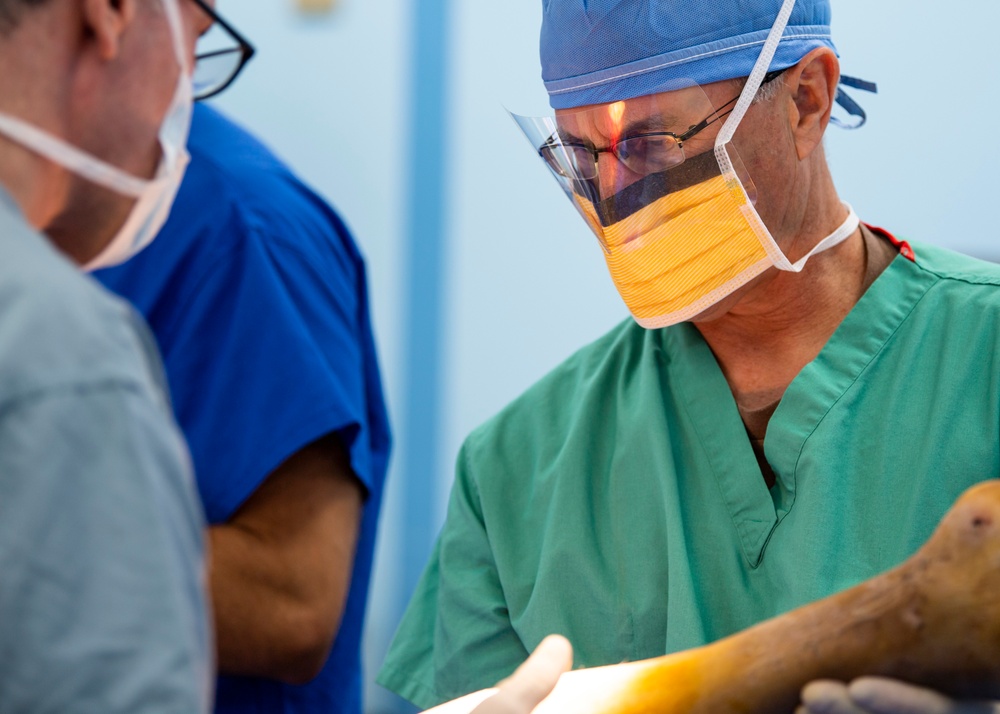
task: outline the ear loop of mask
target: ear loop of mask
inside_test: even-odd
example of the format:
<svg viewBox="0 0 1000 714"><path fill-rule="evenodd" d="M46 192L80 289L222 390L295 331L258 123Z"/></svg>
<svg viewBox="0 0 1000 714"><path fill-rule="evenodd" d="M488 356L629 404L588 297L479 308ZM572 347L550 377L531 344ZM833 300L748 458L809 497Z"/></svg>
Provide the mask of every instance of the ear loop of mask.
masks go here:
<svg viewBox="0 0 1000 714"><path fill-rule="evenodd" d="M65 141L13 116L0 114L0 133L20 142L31 150L89 180L126 196L136 198L142 195L149 182L138 178L90 154L79 149Z"/></svg>
<svg viewBox="0 0 1000 714"><path fill-rule="evenodd" d="M141 179L108 163L37 127L16 117L0 113L0 133L21 143L36 153L99 185L131 198L140 198L153 181ZM188 73L188 63L184 43L183 29L177 0L162 0L165 16L171 33L172 43L181 73Z"/></svg>
<svg viewBox="0 0 1000 714"><path fill-rule="evenodd" d="M189 95L193 92L191 73L191 65L186 46L184 28L179 7L178 0L162 0L167 22L171 35L179 72L177 89L168 113L175 111L180 107L186 107L189 111L192 100ZM185 148L190 127L190 117L183 123L172 122L170 117L166 115L161 126L160 143L167 162L171 165L179 159L178 152Z"/></svg>
<svg viewBox="0 0 1000 714"><path fill-rule="evenodd" d="M716 139L715 154L724 177L729 181L735 182L746 196L746 190L734 167L726 147L732 140L739 125L753 102L773 59L795 5L795 0L784 0L783 4L734 109L730 114ZM844 206L848 211L848 216L838 229L818 243L811 251L793 264L780 250L754 208L748 202L743 208L744 214L758 236L767 237L762 242L775 267L790 272L800 272L810 257L841 242L854 233L860 222L853 208L845 202Z"/></svg>
<svg viewBox="0 0 1000 714"><path fill-rule="evenodd" d="M187 50L185 46L185 37L183 29L183 25L177 0L162 0L167 20L171 34L175 53L178 63L180 71L185 74L190 74L190 70Z"/></svg>
<svg viewBox="0 0 1000 714"><path fill-rule="evenodd" d="M795 5L795 0L784 0L783 4L740 96L737 102L716 139L716 154L725 175L736 177L732 162L724 147L732 140L736 130L753 102L773 59Z"/></svg>

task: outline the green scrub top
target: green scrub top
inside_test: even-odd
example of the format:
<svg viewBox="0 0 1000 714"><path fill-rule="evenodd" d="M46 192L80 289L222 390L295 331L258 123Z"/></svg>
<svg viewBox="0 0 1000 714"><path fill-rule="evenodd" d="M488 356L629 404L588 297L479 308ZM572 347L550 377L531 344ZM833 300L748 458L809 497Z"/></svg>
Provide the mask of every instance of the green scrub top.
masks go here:
<svg viewBox="0 0 1000 714"><path fill-rule="evenodd" d="M490 685L508 675L547 634L557 632L573 641L576 665L587 667L648 658L704 644L853 585L902 562L922 544L959 494L973 483L998 476L1000 460L1000 268L933 247L917 245L915 262L897 256L845 319L822 351L791 383L770 422L763 447L778 480L770 491L766 486L729 387L709 347L690 323L649 331L628 321L569 359L469 437L460 452L446 523L379 677L380 683L424 708Z"/></svg>

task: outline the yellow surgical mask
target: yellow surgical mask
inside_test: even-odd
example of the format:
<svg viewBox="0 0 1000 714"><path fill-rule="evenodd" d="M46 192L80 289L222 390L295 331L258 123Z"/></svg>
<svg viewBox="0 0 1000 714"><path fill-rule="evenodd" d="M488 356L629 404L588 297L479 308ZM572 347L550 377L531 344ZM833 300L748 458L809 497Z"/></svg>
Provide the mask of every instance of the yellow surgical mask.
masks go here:
<svg viewBox="0 0 1000 714"><path fill-rule="evenodd" d="M796 264L790 264L767 233L739 181L718 176L661 197L610 225L593 202L574 194L574 200L587 221L602 239L605 260L617 289L637 322L646 328L657 328L692 319L772 266L797 272L809 257L840 242L856 230L859 220L846 203L849 216L841 227Z"/></svg>
<svg viewBox="0 0 1000 714"><path fill-rule="evenodd" d="M767 254L741 211L746 199L742 191L721 176L664 196L618 222L603 228L605 258L612 278L625 303L638 322L645 327L660 327L689 319L715 303L718 295L727 294L771 266ZM578 205L593 224L601 223L591 202L578 196Z"/></svg>

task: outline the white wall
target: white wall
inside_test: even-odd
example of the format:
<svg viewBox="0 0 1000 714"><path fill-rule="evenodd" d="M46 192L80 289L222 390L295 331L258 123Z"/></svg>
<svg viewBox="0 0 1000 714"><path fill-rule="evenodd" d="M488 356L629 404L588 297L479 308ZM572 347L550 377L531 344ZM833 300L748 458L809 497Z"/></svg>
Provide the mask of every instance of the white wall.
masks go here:
<svg viewBox="0 0 1000 714"><path fill-rule="evenodd" d="M439 522L451 477L450 467L463 436L573 351L627 315L606 274L596 243L502 108L528 113L545 105L537 56L540 0L456 0L452 3L450 200L447 268L444 421L440 435L439 510L426 516ZM218 7L258 44L261 54L219 104L256 131L345 214L368 258L374 314L391 412L397 415L404 391L403 314L405 180L410 99L410 31L414 2L345 0L331 18L311 25L294 16L291 0L220 2ZM1000 25L1000 3L990 0L884 2L833 0L834 30L845 73L879 82L880 95L852 94L869 112L869 124L858 132L829 131L828 149L841 194L868 220L910 239L934 242L990 257L1000 257L993 207L999 151L992 131L997 107L993 29ZM403 506L390 487L370 614L368 656L371 676L395 624L388 615L398 594L394 578L407 541L394 525ZM371 711L389 711L393 701L370 686ZM408 476L395 465L390 477L397 485Z"/></svg>
<svg viewBox="0 0 1000 714"><path fill-rule="evenodd" d="M995 78L1000 67L994 30L1000 22L1000 4L991 0L964 0L950 4L920 0L905 2L873 2L862 0L833 0L834 32L844 72L879 82L880 91L876 98L859 91L852 94L869 110L869 123L858 132L829 131L828 146L834 173L844 198L852 203L863 218L909 239L935 243L988 258L1000 258L1000 234L992 207L995 203L996 171L1000 150L992 131L1000 105Z"/></svg>

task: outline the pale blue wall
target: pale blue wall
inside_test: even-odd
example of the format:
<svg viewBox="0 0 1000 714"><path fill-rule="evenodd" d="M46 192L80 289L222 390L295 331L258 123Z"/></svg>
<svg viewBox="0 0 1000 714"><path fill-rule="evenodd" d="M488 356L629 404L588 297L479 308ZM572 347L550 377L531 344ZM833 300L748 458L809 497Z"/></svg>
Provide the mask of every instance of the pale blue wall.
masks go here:
<svg viewBox="0 0 1000 714"><path fill-rule="evenodd" d="M854 93L869 108L870 123L857 133L830 131L828 146L835 177L845 199L852 202L862 217L913 240L929 241L985 257L1000 258L1000 234L995 213L997 181L996 169L1000 152L993 129L1000 104L996 78L1000 67L996 35L1000 22L1000 4L991 0L963 0L951 4L924 0L901 2L874 2L862 0L834 0L834 32L845 72L876 80L881 88L877 98Z"/></svg>
<svg viewBox="0 0 1000 714"><path fill-rule="evenodd" d="M463 436L566 356L625 317L593 239L504 112L503 105L523 113L545 107L536 52L540 1L343 0L331 18L310 24L295 16L290 0L219 1L220 8L259 45L260 55L220 104L256 131L335 204L346 217L368 259L375 321L390 405L399 441L381 537L377 577L369 614L367 657L370 669L380 661L413 574L426 557L427 543L401 532L400 523L422 521L431 532L438 527L451 477L451 464ZM831 129L828 150L841 193L866 219L911 239L930 241L991 257L1000 257L995 214L997 140L992 134L997 106L994 28L1000 27L1000 3L990 0L884 2L833 0L835 34L845 72L879 82L879 97L854 93L869 112L869 125L854 134ZM409 223L416 184L445 196L439 305L432 294L414 311L410 271L426 238ZM447 151L440 162L413 163L411 133L418 92L446 92ZM420 431L411 423L420 406L409 401L420 378L408 356L414 348L435 351L440 355L438 381L427 401L429 440L420 454L405 441ZM434 10L450 8L448 41L441 48L449 69L442 77L433 67L435 42L425 43L421 60L414 39L418 18L435 23ZM371 711L390 712L394 700L370 686ZM439 316L425 324L409 324L419 314ZM433 96L420 109L426 118L436 105ZM425 485L429 465L438 477Z"/></svg>

